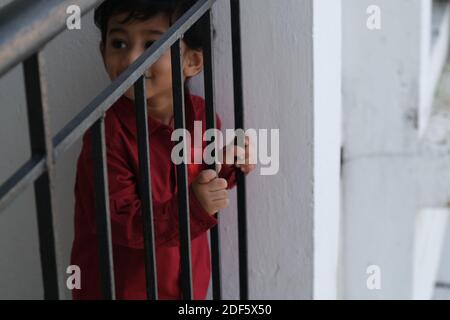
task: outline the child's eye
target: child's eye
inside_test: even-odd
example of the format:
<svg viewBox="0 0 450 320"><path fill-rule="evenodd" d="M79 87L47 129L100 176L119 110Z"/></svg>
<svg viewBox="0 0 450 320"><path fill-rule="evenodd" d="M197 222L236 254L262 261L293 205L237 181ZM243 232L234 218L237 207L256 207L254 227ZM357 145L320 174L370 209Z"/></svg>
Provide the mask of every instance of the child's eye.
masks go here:
<svg viewBox="0 0 450 320"><path fill-rule="evenodd" d="M116 49L122 49L126 48L127 45L126 44L124 41L116 39L115 39L111 41L111 46Z"/></svg>
<svg viewBox="0 0 450 320"><path fill-rule="evenodd" d="M150 41L145 44L145 49L147 49L152 46L155 42L156 41Z"/></svg>

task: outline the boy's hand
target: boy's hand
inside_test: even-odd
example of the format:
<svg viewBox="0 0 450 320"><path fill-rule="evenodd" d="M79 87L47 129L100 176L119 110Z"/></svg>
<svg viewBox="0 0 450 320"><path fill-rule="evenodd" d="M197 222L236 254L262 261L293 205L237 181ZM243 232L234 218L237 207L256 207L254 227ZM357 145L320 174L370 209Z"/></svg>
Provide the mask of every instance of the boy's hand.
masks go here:
<svg viewBox="0 0 450 320"><path fill-rule="evenodd" d="M192 184L192 188L196 196L200 203L207 212L211 215L213 215L219 211L229 206L229 201L227 188L228 184L226 180L221 178L218 178L217 173L213 170L203 170Z"/></svg>
<svg viewBox="0 0 450 320"><path fill-rule="evenodd" d="M255 159L256 159L253 144L249 136L245 136L245 149L234 144L234 142L223 148L221 154L220 152L219 161L220 163L224 163L228 165L233 165L238 168L244 173L249 173L256 168ZM219 166L218 171L220 173L221 166Z"/></svg>

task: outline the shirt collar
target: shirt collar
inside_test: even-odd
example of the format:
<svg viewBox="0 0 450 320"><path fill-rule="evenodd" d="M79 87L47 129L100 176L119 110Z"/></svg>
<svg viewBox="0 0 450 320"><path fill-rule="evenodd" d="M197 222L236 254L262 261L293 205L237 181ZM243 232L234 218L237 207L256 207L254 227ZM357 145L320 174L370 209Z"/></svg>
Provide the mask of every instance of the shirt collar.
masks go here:
<svg viewBox="0 0 450 320"><path fill-rule="evenodd" d="M132 133L135 138L137 138L136 111L134 101L131 100L124 95L117 101L117 104L114 108L114 110L119 119L120 122ZM185 106L186 128L192 133L194 118L195 118L193 105L192 96L186 93L185 96ZM149 133L152 134L161 129L166 129L173 130L170 126L166 125L148 115L148 121Z"/></svg>

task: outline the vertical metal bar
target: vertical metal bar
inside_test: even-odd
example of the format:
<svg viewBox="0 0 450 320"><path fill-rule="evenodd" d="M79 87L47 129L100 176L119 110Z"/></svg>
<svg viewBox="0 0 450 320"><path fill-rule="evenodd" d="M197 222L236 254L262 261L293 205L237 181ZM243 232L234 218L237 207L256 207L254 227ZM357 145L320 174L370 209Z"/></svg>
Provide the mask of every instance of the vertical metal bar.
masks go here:
<svg viewBox="0 0 450 320"><path fill-rule="evenodd" d="M240 4L239 0L231 0L231 15L232 37L233 74L234 90L235 118L235 129L244 129L244 115L243 92L241 41L240 10ZM249 295L248 290L248 257L247 234L246 192L245 176L239 169L237 172L237 191L238 213L238 233L239 255L240 300L248 300Z"/></svg>
<svg viewBox="0 0 450 320"><path fill-rule="evenodd" d="M216 127L214 84L213 50L212 46L213 34L212 18L211 9L205 13L203 19L205 30L203 41L204 69L205 103L206 105L206 130L215 129ZM212 278L212 288L213 300L221 300L221 272L220 249L220 230L219 226L220 222L220 216L217 212L215 216L219 223L210 230L211 248ZM214 164L209 165L209 169L216 170L216 165ZM215 142L215 137L209 142L211 143Z"/></svg>
<svg viewBox="0 0 450 320"><path fill-rule="evenodd" d="M193 295L192 282L191 259L190 228L189 214L188 181L186 162L177 165L177 178L178 190L180 245L181 269L181 281L183 300L192 300ZM182 69L180 38L171 47L172 70L173 92L173 104L175 129L185 129L185 116L184 93L184 87ZM184 150L191 146L186 146L186 138L183 134L182 138L184 145ZM187 156L183 153L183 157Z"/></svg>
<svg viewBox="0 0 450 320"><path fill-rule="evenodd" d="M23 62L23 67L25 83L30 140L32 157L38 155L46 157L46 170L34 183L39 236L40 254L44 288L44 299L48 300L59 299L57 258L55 244L56 236L54 228L54 211L53 186L54 176L53 149L50 130L49 113L46 91L40 64L42 63L40 54L36 53Z"/></svg>
<svg viewBox="0 0 450 320"><path fill-rule="evenodd" d="M99 261L101 280L101 285L104 299L109 300L115 300L114 267L112 249L110 213L109 202L109 194L107 168L107 157L105 140L104 115L92 126L92 141L93 163L94 182L95 202L96 214L97 236L99 248Z"/></svg>
<svg viewBox="0 0 450 320"><path fill-rule="evenodd" d="M153 210L151 201L152 197L150 167L149 138L146 90L146 81L144 75L134 84L135 92L136 116L138 136L139 166L140 167L139 186L143 219L143 232L145 256L146 287L147 293L147 299L154 300L158 299L157 290L157 280L155 254L154 235Z"/></svg>

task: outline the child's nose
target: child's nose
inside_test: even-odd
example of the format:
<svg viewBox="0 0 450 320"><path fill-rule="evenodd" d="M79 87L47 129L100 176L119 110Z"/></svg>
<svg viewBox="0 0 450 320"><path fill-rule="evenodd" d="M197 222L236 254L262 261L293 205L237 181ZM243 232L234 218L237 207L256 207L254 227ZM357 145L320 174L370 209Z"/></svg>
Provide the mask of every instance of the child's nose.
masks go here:
<svg viewBox="0 0 450 320"><path fill-rule="evenodd" d="M144 51L139 49L134 49L129 51L125 59L123 60L124 64L124 70L130 66L134 62L144 53Z"/></svg>

